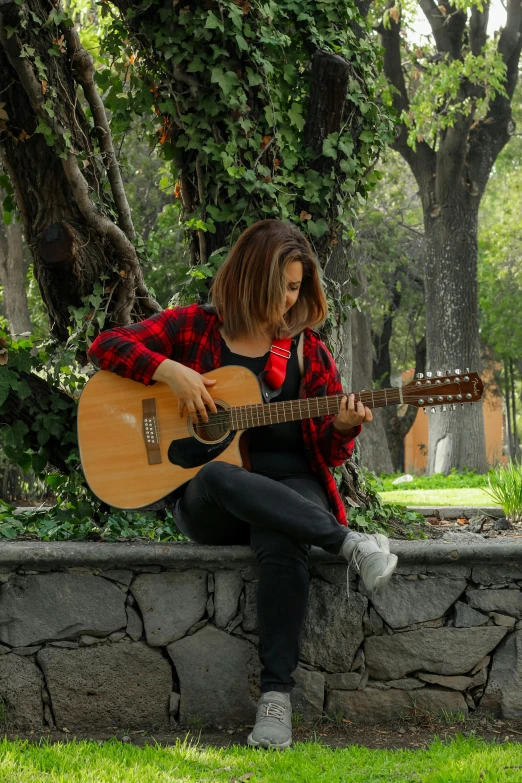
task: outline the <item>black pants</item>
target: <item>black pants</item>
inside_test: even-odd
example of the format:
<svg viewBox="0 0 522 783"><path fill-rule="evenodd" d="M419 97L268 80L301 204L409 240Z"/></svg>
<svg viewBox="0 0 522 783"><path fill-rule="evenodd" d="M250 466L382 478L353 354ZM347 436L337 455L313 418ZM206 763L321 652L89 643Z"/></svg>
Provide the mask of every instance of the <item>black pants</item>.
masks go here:
<svg viewBox="0 0 522 783"><path fill-rule="evenodd" d="M291 477L275 480L223 462L212 462L202 468L195 478L190 481L183 497L176 503L175 516L179 529L195 543L207 545L252 544L260 567L257 603L260 634L261 691L290 692L294 684L292 675L298 664L299 642L306 611L309 585L308 556L310 545L316 545L333 554L339 553L348 532L328 509L328 500L320 482L313 476Z"/></svg>

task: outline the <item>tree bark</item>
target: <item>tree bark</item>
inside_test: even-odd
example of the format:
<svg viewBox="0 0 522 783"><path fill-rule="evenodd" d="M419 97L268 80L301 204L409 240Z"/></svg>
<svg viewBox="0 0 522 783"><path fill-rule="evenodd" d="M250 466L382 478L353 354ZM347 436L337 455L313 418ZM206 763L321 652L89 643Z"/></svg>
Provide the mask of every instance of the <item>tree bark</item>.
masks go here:
<svg viewBox="0 0 522 783"><path fill-rule="evenodd" d="M13 223L4 229L0 228L0 282L3 288L5 308L11 334L16 335L31 332L32 328L27 298L23 250L22 229L20 223Z"/></svg>
<svg viewBox="0 0 522 783"><path fill-rule="evenodd" d="M372 354L371 329L369 314L353 309L351 315L353 364L352 363L352 387L353 391L369 390L373 387L372 372L373 359ZM383 409L374 409L372 423L365 425L357 441L360 452L361 461L364 466L378 474L393 472L393 466L387 442L383 413Z"/></svg>
<svg viewBox="0 0 522 783"><path fill-rule="evenodd" d="M349 270L350 264L348 248L346 242L341 239L335 247L325 267L324 278L329 292L333 299L334 307L325 337L332 352L342 378L344 387L347 391L352 388L352 342L350 308L343 300L350 292Z"/></svg>
<svg viewBox="0 0 522 783"><path fill-rule="evenodd" d="M470 204L461 192L451 199L447 197L435 215L425 214L426 259L425 270L427 366L433 373L439 370L453 374L455 370L481 372L479 338L477 283L477 205ZM465 404L456 411L443 413L440 408L435 408L436 413L430 414L428 472L448 474L452 467L474 469L481 473L487 471L482 404L473 405ZM459 189L454 186L453 193Z"/></svg>

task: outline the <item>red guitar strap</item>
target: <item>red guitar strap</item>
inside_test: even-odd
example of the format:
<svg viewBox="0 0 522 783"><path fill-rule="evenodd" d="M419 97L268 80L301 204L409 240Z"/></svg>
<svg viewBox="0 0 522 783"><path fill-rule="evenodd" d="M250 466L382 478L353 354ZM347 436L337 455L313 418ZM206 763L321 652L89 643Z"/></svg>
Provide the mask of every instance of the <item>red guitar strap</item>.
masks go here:
<svg viewBox="0 0 522 783"><path fill-rule="evenodd" d="M269 385L271 389L276 390L281 388L285 380L288 361L291 355L290 350L292 342L292 338L286 338L284 339L277 339L273 341L265 368L263 380Z"/></svg>

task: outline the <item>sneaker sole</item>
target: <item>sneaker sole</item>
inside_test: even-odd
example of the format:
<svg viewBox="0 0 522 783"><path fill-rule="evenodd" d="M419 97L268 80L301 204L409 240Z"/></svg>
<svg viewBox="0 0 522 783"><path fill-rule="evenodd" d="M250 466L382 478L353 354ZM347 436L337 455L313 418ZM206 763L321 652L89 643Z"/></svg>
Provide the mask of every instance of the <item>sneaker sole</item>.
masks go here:
<svg viewBox="0 0 522 783"><path fill-rule="evenodd" d="M253 739L252 734L250 734L247 739L247 744L253 747L267 749L285 749L289 747L292 742L292 738L283 743L279 744L270 743L269 741L257 741Z"/></svg>
<svg viewBox="0 0 522 783"><path fill-rule="evenodd" d="M389 554L387 557L388 562L385 571L376 580L373 593L378 596L382 592L389 582L396 568L398 561L397 556L393 554Z"/></svg>

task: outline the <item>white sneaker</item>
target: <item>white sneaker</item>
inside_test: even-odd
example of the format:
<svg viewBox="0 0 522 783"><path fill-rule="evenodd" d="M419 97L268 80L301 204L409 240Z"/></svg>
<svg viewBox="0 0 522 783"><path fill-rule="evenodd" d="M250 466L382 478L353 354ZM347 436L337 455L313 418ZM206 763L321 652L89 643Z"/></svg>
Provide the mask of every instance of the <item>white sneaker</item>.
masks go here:
<svg viewBox="0 0 522 783"><path fill-rule="evenodd" d="M282 749L289 747L292 741L292 708L289 694L280 692L266 692L261 695L258 705L255 725L247 740L248 745L255 747Z"/></svg>
<svg viewBox="0 0 522 783"><path fill-rule="evenodd" d="M347 587L349 595L349 569L352 564L359 572L366 589L370 595L381 593L389 582L396 568L398 560L397 556L390 553L389 539L382 534L363 534L352 531L344 542L341 552L348 562Z"/></svg>

